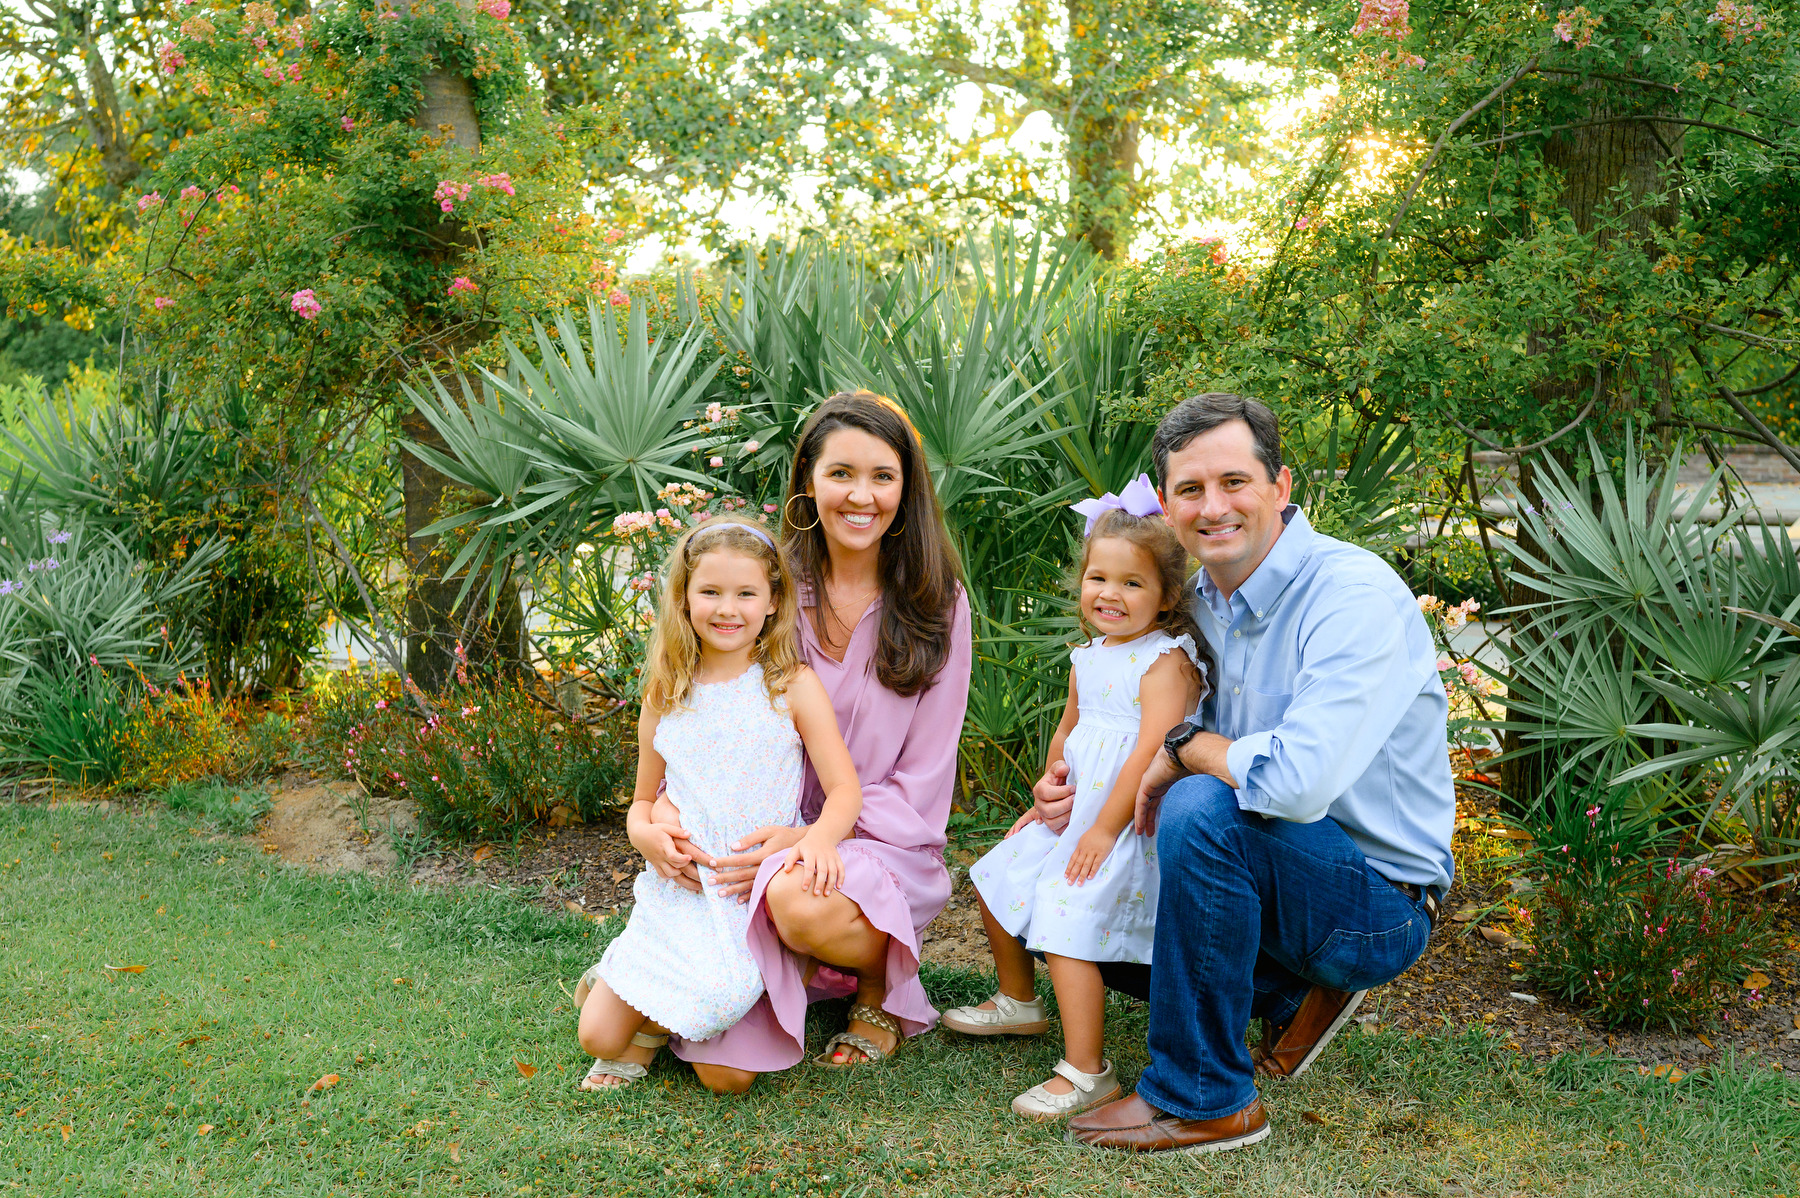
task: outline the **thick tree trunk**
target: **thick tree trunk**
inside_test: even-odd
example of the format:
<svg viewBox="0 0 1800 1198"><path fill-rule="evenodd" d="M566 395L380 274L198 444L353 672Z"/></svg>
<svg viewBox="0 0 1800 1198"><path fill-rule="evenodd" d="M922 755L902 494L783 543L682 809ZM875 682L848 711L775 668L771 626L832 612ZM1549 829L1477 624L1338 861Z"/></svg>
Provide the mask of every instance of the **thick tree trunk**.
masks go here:
<svg viewBox="0 0 1800 1198"><path fill-rule="evenodd" d="M401 452L408 581L407 606L407 672L425 691L439 690L454 677L459 643L472 666L511 669L525 661L523 620L517 590L507 585L490 613L485 588L476 585L460 612L452 609L463 579L443 577L455 555L440 546L440 537L419 537L418 532L446 514L445 495L451 485L446 477L413 455ZM472 153L481 149L481 131L470 78L442 68L429 71L422 81L423 98L414 124ZM448 454L448 447L416 409L408 409L401 420L405 437ZM426 227L441 229L439 256L448 261L464 253L463 238L455 222L438 222L435 208L424 217ZM434 340L439 358L451 356L468 347L448 337ZM443 381L451 395L461 394L462 376L453 373ZM466 11L472 11L472 0L457 0ZM479 390L479 380L470 379L471 390Z"/></svg>
<svg viewBox="0 0 1800 1198"><path fill-rule="evenodd" d="M1084 95L1083 80L1104 80L1116 66L1108 52L1106 38L1098 28L1092 0L1065 0L1067 10L1071 107L1067 120L1065 160L1069 174L1070 227L1073 234L1088 241L1097 253L1111 261L1128 252L1142 191L1138 177L1141 125L1136 115L1137 97L1111 97L1104 88L1092 88Z"/></svg>
<svg viewBox="0 0 1800 1198"><path fill-rule="evenodd" d="M1560 199L1580 234L1593 236L1600 247L1619 235L1638 242L1673 224L1678 214L1671 184L1681 145L1681 128L1635 119L1620 119L1555 134L1544 143L1544 161L1562 174L1565 183ZM1601 417L1628 393L1649 389L1666 409L1672 394L1672 367L1666 360L1653 360L1646 371L1623 371L1600 379L1601 400L1592 418ZM1515 803L1525 804L1542 792L1557 767L1548 748L1504 763L1502 787ZM1578 376L1547 379L1534 388L1534 396L1547 410L1572 416L1594 393L1596 382L1592 372ZM1644 115L1641 110L1615 107L1597 83L1589 85L1593 97L1586 120L1598 122ZM1568 471L1587 451L1577 432L1548 451ZM1541 508L1544 502L1529 462L1520 464L1520 491L1527 501ZM1513 583L1506 597L1510 606L1522 606L1542 602L1543 594L1526 583ZM1528 337L1529 352L1544 353L1554 350L1563 329L1547 328ZM1509 753L1530 745L1516 732L1508 732L1502 746ZM1522 547L1535 555L1541 552L1521 527ZM1664 194L1661 204L1645 204L1645 197ZM1615 200L1614 191L1622 185L1626 191Z"/></svg>

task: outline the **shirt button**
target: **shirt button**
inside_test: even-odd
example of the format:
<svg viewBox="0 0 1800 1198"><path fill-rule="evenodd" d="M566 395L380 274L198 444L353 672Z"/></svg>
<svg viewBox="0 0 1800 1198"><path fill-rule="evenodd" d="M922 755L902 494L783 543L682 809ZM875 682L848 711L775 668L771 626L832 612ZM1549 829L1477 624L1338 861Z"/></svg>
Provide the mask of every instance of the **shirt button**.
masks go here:
<svg viewBox="0 0 1800 1198"><path fill-rule="evenodd" d="M1234 695L1241 693L1241 688L1234 686L1233 691Z"/></svg>
<svg viewBox="0 0 1800 1198"><path fill-rule="evenodd" d="M1235 638L1236 637L1241 637L1241 630L1234 630L1233 634Z"/></svg>
<svg viewBox="0 0 1800 1198"><path fill-rule="evenodd" d="M1262 618L1264 614L1263 612L1259 610L1255 614L1258 619Z"/></svg>

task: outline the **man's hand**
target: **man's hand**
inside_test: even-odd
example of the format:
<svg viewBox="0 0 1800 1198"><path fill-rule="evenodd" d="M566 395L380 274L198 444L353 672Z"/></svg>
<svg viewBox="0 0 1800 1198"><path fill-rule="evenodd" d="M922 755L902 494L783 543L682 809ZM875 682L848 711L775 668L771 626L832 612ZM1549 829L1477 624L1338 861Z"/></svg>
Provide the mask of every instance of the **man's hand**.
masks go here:
<svg viewBox="0 0 1800 1198"><path fill-rule="evenodd" d="M1133 823L1134 829L1139 835L1154 836L1157 810L1164 793L1175 782L1187 774L1175 766L1167 751L1157 753L1145 770L1135 797Z"/></svg>
<svg viewBox="0 0 1800 1198"><path fill-rule="evenodd" d="M712 880L714 892L722 896L737 898L740 903L746 903L762 862L769 856L797 845L808 831L806 827L765 826L757 829L731 847L736 851L731 855L703 859L701 863L713 871Z"/></svg>
<svg viewBox="0 0 1800 1198"><path fill-rule="evenodd" d="M1066 763L1059 760L1049 764L1045 773L1033 787L1034 806L1031 814L1052 831L1060 834L1067 824L1074 804L1075 787L1067 783L1069 769Z"/></svg>

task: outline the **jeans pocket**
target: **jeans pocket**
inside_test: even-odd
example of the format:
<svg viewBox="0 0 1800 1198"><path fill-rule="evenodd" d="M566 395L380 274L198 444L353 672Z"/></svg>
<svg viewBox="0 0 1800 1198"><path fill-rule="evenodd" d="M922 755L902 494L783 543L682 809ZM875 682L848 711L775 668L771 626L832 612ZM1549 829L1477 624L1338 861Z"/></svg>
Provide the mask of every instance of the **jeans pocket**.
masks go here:
<svg viewBox="0 0 1800 1198"><path fill-rule="evenodd" d="M1423 951L1429 932L1429 922L1423 912L1417 912L1405 923L1385 931L1363 932L1346 929L1335 929L1320 947L1306 959L1302 975L1313 984L1344 991L1363 990L1389 981L1407 969Z"/></svg>

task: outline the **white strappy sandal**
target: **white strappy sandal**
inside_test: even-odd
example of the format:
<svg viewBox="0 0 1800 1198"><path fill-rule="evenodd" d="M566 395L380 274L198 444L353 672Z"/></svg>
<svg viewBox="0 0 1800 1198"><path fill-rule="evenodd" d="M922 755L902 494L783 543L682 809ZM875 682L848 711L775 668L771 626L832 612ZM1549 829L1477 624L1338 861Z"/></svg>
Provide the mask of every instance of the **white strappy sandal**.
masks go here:
<svg viewBox="0 0 1800 1198"><path fill-rule="evenodd" d="M1087 1074L1075 1068L1066 1059L1058 1061L1052 1072L1068 1080L1074 1088L1069 1093L1059 1094L1048 1090L1045 1084L1039 1084L1014 1099L1010 1107L1015 1114L1038 1120L1055 1120L1076 1114L1111 1101L1122 1094L1112 1062L1103 1061L1103 1070L1097 1074Z"/></svg>
<svg viewBox="0 0 1800 1198"><path fill-rule="evenodd" d="M585 1091L601 1091L623 1089L648 1075L648 1066L634 1062L597 1058L578 1085L579 1089ZM669 1039L667 1034L655 1035L638 1032L630 1038L633 1046L657 1050L666 1045ZM609 1077L620 1079L613 1085L608 1085L602 1079Z"/></svg>

